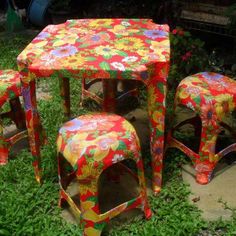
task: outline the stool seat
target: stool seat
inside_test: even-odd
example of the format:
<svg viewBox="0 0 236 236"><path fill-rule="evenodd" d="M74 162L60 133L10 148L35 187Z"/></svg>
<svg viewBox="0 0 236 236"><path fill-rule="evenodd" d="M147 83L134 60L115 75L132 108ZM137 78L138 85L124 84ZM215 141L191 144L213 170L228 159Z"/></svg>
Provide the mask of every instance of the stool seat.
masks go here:
<svg viewBox="0 0 236 236"><path fill-rule="evenodd" d="M168 134L167 141L167 147L176 147L183 151L186 155L190 157L194 165L196 172L196 181L201 184L206 184L211 180L213 171L216 165L221 158L231 152L236 150L236 142L230 145L217 153L216 152L216 144L218 136L224 129L228 131L235 137L235 132L229 124L225 123L225 117L230 115L236 108L236 81L226 76L217 73L209 72L203 72L189 76L182 80L177 88L175 98L175 113L178 106L184 106L194 111L196 116L182 121L174 127L171 130ZM195 152L174 137L173 136L174 131L186 124L192 124L195 128L195 136L200 136L199 152ZM198 126L200 122L201 127Z"/></svg>
<svg viewBox="0 0 236 236"><path fill-rule="evenodd" d="M0 70L0 106L1 106L7 101L10 99L12 99L20 96L21 94L21 89L20 76L18 72L13 70L9 70Z"/></svg>
<svg viewBox="0 0 236 236"><path fill-rule="evenodd" d="M236 94L235 90L236 86L236 81L226 76L219 74L211 72L204 72L189 76L182 80L179 85L176 92L176 101L178 104L182 104L195 111L199 113L204 115L211 111L213 115L220 119L226 114L233 111L236 106Z"/></svg>
<svg viewBox="0 0 236 236"><path fill-rule="evenodd" d="M141 151L138 137L132 125L122 117L114 114L102 113L94 113L80 116L66 123L60 128L57 140L58 162L58 169L60 188L60 205L65 201L70 205L73 211L84 227L84 235L89 236L100 235L105 225L114 217L126 210L139 207L143 210L147 219L151 217L151 211L147 201L145 181L142 161L141 156ZM98 197L99 197L98 184L101 174L109 167L117 163L121 163L124 159L131 159L136 163L137 171L137 179L139 183L140 193L137 197L129 200L104 213L100 212ZM75 177L79 184L80 206L77 206L70 195L66 191L67 187ZM68 172L68 165L73 168Z"/></svg>

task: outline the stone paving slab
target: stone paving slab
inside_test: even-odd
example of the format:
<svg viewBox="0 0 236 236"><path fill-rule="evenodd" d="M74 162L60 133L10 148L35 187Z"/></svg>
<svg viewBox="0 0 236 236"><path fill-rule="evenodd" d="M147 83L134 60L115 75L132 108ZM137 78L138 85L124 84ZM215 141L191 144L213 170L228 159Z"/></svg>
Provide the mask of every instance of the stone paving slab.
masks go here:
<svg viewBox="0 0 236 236"><path fill-rule="evenodd" d="M228 165L224 163L219 163L216 169L215 174L211 182L206 185L201 185L195 182L195 170L189 165L184 165L182 168L182 175L184 182L190 185L190 188L192 193L188 199L199 208L202 212L202 217L207 220L213 221L218 219L222 216L222 219L229 219L231 216L231 211L227 209L224 209L224 205L223 202L226 202L228 207L232 208L236 208L236 164Z"/></svg>

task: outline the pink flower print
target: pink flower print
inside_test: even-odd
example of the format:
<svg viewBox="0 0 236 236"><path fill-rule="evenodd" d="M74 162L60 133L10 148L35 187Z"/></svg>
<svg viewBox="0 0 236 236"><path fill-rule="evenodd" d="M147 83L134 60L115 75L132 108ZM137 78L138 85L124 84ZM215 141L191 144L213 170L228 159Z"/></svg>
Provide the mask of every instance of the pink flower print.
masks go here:
<svg viewBox="0 0 236 236"><path fill-rule="evenodd" d="M163 38L168 36L168 33L166 31L158 30L145 30L144 33L144 35L148 37L149 38L154 39L159 38Z"/></svg>
<svg viewBox="0 0 236 236"><path fill-rule="evenodd" d="M208 104L203 105L201 109L202 109L202 115L201 113L202 121L202 125L207 126L214 126L218 125L216 123L217 117L216 112L214 106L210 103L206 103Z"/></svg>
<svg viewBox="0 0 236 236"><path fill-rule="evenodd" d="M63 46L51 51L51 54L56 57L62 58L70 56L76 54L78 51L76 47L68 45L64 46Z"/></svg>

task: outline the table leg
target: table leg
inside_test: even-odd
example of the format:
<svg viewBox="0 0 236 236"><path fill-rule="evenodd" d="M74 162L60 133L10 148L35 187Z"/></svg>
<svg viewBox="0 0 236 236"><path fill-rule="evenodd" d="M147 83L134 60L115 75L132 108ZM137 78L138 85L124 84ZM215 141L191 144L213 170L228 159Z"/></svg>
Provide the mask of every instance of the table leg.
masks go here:
<svg viewBox="0 0 236 236"><path fill-rule="evenodd" d="M152 172L153 174L152 179L152 183L154 194L158 194L160 192L162 183L162 172L163 165L164 143L164 136L165 120L166 104L165 106L166 92L166 84L158 81L158 86L156 86L156 82L152 82L148 87L148 110L151 126L151 145L152 167Z"/></svg>
<svg viewBox="0 0 236 236"><path fill-rule="evenodd" d="M103 87L103 111L108 112L115 112L116 110L116 100L115 96L116 96L117 85L117 81L110 79L105 79L102 81Z"/></svg>
<svg viewBox="0 0 236 236"><path fill-rule="evenodd" d="M26 83L22 82L22 93L24 101L24 105L26 122L26 126L28 131L30 147L32 155L33 155L33 165L37 182L41 183L41 166L40 147L41 141L40 139L42 128L40 121L39 115L37 111L36 97L35 88L35 80L32 81L28 83Z"/></svg>
<svg viewBox="0 0 236 236"><path fill-rule="evenodd" d="M60 79L59 77L60 94L62 99L63 105L64 114L65 118L67 118L69 119L71 114L70 107L70 87L69 78L61 77Z"/></svg>

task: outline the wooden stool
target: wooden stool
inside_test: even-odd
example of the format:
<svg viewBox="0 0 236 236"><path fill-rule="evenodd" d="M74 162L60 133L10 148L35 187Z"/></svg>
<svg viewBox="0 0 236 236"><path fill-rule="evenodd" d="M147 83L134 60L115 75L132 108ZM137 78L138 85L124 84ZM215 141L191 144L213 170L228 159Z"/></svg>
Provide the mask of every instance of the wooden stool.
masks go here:
<svg viewBox="0 0 236 236"><path fill-rule="evenodd" d="M14 144L21 139L27 137L27 132L25 129L25 121L24 112L22 108L20 103L19 96L21 96L21 91L20 76L18 72L11 70L0 70L0 108L2 111L2 106L8 101L10 105L10 111L0 114L1 119L0 120L0 165L5 165L8 161L8 157L9 151L13 144ZM3 134L3 130L2 119L6 117L12 119L16 125L17 128L21 130L23 129L25 130L20 132L10 137L6 138Z"/></svg>
<svg viewBox="0 0 236 236"><path fill-rule="evenodd" d="M140 207L143 211L147 219L151 217L151 211L149 207L147 199L145 181L139 140L133 127L130 123L120 116L114 114L102 113L94 113L96 114L83 115L68 122L59 130L59 134L57 140L58 163L60 190L60 205L66 201L70 206L74 213L80 220L84 228L84 235L89 236L93 236L100 235L105 225L114 217L126 210ZM110 210L104 213L100 213L98 186L99 179L102 173L109 167L126 159L131 159L136 163L137 169L137 175L140 188L139 196L121 204ZM76 205L73 199L66 191L67 187L76 176L79 186L79 191L80 207ZM72 167L72 171L68 170L69 166Z"/></svg>
<svg viewBox="0 0 236 236"><path fill-rule="evenodd" d="M236 81L217 73L202 72L185 78L180 83L177 89L175 99L175 111L178 106L184 106L196 113L196 116L185 120L176 125L169 133L167 139L167 147L175 147L181 150L189 157L190 157L194 165L196 172L196 181L201 184L206 184L211 180L213 171L216 165L221 158L231 152L236 150L236 143L230 145L216 154L216 144L218 136L223 129L228 130L236 138L236 134L229 125L224 122L224 118L235 110L236 106ZM195 135L200 135L200 144L198 154L173 137L173 132L186 124L191 124L195 126ZM196 127L201 122L201 127Z"/></svg>

